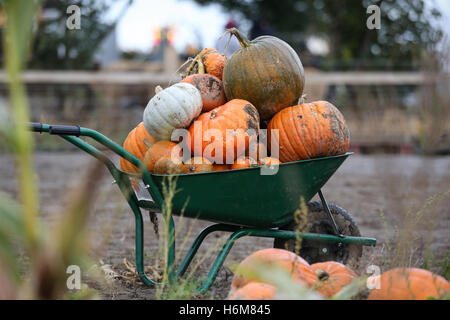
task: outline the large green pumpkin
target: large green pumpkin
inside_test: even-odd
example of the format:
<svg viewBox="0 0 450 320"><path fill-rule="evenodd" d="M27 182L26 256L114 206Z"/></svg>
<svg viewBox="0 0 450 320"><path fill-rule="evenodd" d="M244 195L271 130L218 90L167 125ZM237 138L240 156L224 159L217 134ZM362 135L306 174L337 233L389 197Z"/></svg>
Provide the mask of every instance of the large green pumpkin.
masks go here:
<svg viewBox="0 0 450 320"><path fill-rule="evenodd" d="M305 81L304 76L304 70L300 59L294 50L285 42L273 36L261 36L251 41L245 38L238 30L233 28L228 31L231 34L236 36L242 47L235 52L228 61L224 69L223 78L224 89L228 100L237 99L243 99L252 103L258 110L262 120L268 120L279 111L284 108L295 104L302 95Z"/></svg>

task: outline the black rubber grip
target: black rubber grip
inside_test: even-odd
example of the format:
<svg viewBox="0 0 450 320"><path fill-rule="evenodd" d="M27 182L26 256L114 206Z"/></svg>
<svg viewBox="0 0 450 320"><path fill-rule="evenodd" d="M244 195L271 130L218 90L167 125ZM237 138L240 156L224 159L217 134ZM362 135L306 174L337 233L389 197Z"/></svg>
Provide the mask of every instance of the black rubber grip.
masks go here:
<svg viewBox="0 0 450 320"><path fill-rule="evenodd" d="M28 124L30 131L35 132L43 133L42 132L42 123L28 123Z"/></svg>
<svg viewBox="0 0 450 320"><path fill-rule="evenodd" d="M80 136L80 127L78 126L73 126L55 125L51 125L49 129L49 133L55 135L61 135L76 136Z"/></svg>

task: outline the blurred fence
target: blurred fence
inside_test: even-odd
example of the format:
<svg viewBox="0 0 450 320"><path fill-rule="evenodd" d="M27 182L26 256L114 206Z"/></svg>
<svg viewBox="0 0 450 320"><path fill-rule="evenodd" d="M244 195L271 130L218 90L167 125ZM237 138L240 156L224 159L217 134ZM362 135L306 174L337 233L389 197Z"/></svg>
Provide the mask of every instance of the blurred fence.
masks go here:
<svg viewBox="0 0 450 320"><path fill-rule="evenodd" d="M309 101L325 99L333 103L343 112L351 131L352 149L364 151L378 149L385 152L408 152L419 149L433 150L437 151L450 149L450 74L412 72L322 72L306 68L306 81L305 92ZM135 72L33 71L26 71L22 76L27 88L33 121L67 124L78 124L99 130L121 143L129 130L141 121L143 109L152 96L157 85L166 86L179 81L179 77L172 73ZM5 104L7 96L6 84L8 80L5 72L0 72L0 104ZM39 141L42 147L52 147L52 141Z"/></svg>

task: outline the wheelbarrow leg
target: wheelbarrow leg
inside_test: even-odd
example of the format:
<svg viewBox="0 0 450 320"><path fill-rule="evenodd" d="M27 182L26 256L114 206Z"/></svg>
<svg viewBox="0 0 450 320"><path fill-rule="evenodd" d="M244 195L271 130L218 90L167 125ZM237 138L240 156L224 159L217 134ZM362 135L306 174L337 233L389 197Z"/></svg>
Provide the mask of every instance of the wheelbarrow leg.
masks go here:
<svg viewBox="0 0 450 320"><path fill-rule="evenodd" d="M214 262L206 279L201 286L198 291L198 293L203 294L210 288L214 281L220 268L232 247L237 239L250 234L253 230L245 229L241 229L234 232L230 236L222 248L222 249Z"/></svg>
<svg viewBox="0 0 450 320"><path fill-rule="evenodd" d="M183 260L180 264L178 269L176 273L177 276L183 276L202 243L205 238L211 233L217 231L224 231L233 232L241 228L240 227L223 224L213 224L203 229L200 233L195 239L192 244L185 256Z"/></svg>
<svg viewBox="0 0 450 320"><path fill-rule="evenodd" d="M135 236L136 268L141 281L148 286L154 286L161 283L153 281L145 274L144 265L144 234L143 219L138 200L133 191L128 177L122 177L120 172L113 170L111 172L117 183L122 193L125 197L135 216ZM174 268L175 258L175 230L173 218L171 217L164 217L167 228L168 236L168 241L166 251L166 260L167 274L169 282L172 283L176 280Z"/></svg>

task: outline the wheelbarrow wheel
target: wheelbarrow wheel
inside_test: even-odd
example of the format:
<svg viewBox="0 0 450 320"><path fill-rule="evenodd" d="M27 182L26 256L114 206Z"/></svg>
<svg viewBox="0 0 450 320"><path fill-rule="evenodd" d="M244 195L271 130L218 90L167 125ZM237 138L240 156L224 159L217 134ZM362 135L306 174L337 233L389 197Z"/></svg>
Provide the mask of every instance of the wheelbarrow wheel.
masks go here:
<svg viewBox="0 0 450 320"><path fill-rule="evenodd" d="M303 258L310 264L318 262L331 261L336 261L347 265L353 268L357 268L359 260L362 255L363 246L359 244L330 243L307 240L301 240L299 255ZM307 231L311 233L334 234L332 225L322 204L319 200L308 203L307 227ZM332 203L328 203L329 208L339 229L340 233L346 236L361 236L360 232L356 224L348 212L344 209ZM295 245L297 240L293 239L275 239L274 244L274 248L280 248L295 252ZM294 221L289 224L279 229L283 230L298 230L297 224Z"/></svg>

